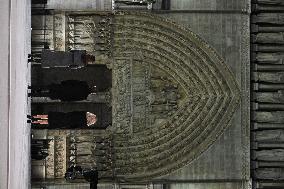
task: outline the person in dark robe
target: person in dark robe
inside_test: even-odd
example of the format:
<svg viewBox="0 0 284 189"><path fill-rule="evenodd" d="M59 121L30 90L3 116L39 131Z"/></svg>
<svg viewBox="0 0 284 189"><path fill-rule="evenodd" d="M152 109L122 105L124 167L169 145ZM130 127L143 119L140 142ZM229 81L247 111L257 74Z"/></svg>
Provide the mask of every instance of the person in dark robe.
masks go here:
<svg viewBox="0 0 284 189"><path fill-rule="evenodd" d="M30 117L32 125L37 125L39 129L40 127L41 126L45 126L49 129L70 129L87 128L93 125L97 122L97 118L95 114L89 112L81 111L74 111L72 112L66 112L68 113L62 112L50 112L46 115L35 115Z"/></svg>
<svg viewBox="0 0 284 189"><path fill-rule="evenodd" d="M47 49L43 49L41 55L41 65L43 68L58 67L80 68L81 68L95 61L95 56L87 54L85 50L75 50L64 52L66 51L56 51Z"/></svg>
<svg viewBox="0 0 284 189"><path fill-rule="evenodd" d="M81 176L83 176L86 181L90 183L90 189L97 189L98 179L98 171L95 169L82 169L82 167L80 166L72 165L67 169L65 174L65 178L67 181L74 180Z"/></svg>
<svg viewBox="0 0 284 189"><path fill-rule="evenodd" d="M30 98L31 97L48 97L54 100L58 99L62 101L78 101L87 99L88 95L92 93L92 92L96 92L96 87L95 85L92 89L85 81L71 80L65 80L58 84L53 83L49 85L45 86L30 86L27 88L31 89L31 93L29 93Z"/></svg>
<svg viewBox="0 0 284 189"><path fill-rule="evenodd" d="M83 171L83 175L86 181L88 181L90 184L90 189L97 189L98 179L98 171L95 169L90 169L92 170Z"/></svg>

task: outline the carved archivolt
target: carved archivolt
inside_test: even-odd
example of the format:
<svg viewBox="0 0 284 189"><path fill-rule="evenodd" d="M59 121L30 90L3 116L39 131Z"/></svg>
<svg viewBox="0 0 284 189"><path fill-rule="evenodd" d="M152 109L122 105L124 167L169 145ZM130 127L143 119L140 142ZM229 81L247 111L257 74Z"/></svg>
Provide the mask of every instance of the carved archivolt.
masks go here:
<svg viewBox="0 0 284 189"><path fill-rule="evenodd" d="M212 48L191 31L158 16L146 13L130 12L117 12L113 23L114 34L113 55L114 59L113 72L113 126L117 129L114 133L115 137L114 145L116 174L122 176L127 180L135 180L148 179L167 174L189 163L209 147L224 130L230 121L239 102L240 92L234 77L228 67ZM138 59L141 65L149 65L167 75L172 86L176 86L182 98L178 101L175 112L151 126L132 122L135 111L135 88L127 78L133 78L133 59ZM148 90L147 85L143 85L144 89ZM154 81L151 77L150 83ZM135 127L143 127L138 129Z"/></svg>

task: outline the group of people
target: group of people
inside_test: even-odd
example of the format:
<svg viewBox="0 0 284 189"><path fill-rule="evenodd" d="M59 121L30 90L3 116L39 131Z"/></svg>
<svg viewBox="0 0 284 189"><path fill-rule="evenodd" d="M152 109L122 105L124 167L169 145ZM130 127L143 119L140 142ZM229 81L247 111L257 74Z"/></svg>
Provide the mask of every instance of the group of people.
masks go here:
<svg viewBox="0 0 284 189"><path fill-rule="evenodd" d="M37 128L60 129L68 129L87 128L96 125L98 119L96 115L93 113L85 111L73 111L71 112L48 112L47 114L33 115L27 115L28 122ZM86 100L89 95L96 92L96 86L90 87L86 81L72 80L65 80L58 83L54 83L42 86L28 86L29 91L28 96L31 97L48 97L53 100L58 100L68 102ZM72 69L76 69L81 68L89 64L93 64L95 60L95 56L87 54L85 50L74 50L67 52L59 51L55 51L47 49L43 49L41 54L40 61L42 68L61 67ZM98 182L98 171L95 169L83 169L79 166L73 165L67 169L65 176L65 180L73 180L77 178L82 177L89 182L92 189L96 189ZM47 151L48 147L48 140L33 140L32 147L32 158L38 160L45 159L48 155ZM37 61L31 57L31 61Z"/></svg>
<svg viewBox="0 0 284 189"><path fill-rule="evenodd" d="M49 85L43 86L30 86L27 88L31 91L28 94L29 97L48 97L53 100L69 101L78 101L87 99L88 95L96 92L96 86L90 87L85 81L71 80L66 80L59 83L53 83ZM83 111L73 111L71 112L48 112L48 114L38 115L27 115L28 123L39 126L46 126L40 128L58 129L62 129L67 128L71 129L82 128L93 126L96 124L98 118L94 113ZM86 54L86 51L80 50L76 50L68 52L58 51L52 51L47 49L43 49L41 56L41 61L42 67L46 68L55 67L60 67L79 68L85 66L90 62L95 61L95 57L91 55Z"/></svg>

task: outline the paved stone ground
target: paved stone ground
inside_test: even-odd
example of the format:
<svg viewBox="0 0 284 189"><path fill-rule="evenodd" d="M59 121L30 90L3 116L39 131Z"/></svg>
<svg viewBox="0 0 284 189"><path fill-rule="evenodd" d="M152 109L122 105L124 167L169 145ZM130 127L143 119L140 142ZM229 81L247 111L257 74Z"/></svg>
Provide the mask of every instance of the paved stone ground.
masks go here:
<svg viewBox="0 0 284 189"><path fill-rule="evenodd" d="M0 83L0 109L1 113L0 126L0 151L1 155L0 160L0 189L23 189L30 188L30 167L29 169L30 153L30 129L26 123L26 117L28 104L26 88L30 77L29 74L29 68L26 62L28 54L30 51L30 5L28 0L10 0L6 1L1 1L0 12L1 10L0 23L1 23L0 32L1 47L0 52L0 63L1 76Z"/></svg>

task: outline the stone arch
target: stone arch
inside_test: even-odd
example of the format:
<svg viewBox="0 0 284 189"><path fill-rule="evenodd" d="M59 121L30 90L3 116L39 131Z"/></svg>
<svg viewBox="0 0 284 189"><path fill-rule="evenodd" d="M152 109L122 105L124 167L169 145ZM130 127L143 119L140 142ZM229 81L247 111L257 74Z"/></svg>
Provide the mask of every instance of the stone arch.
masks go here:
<svg viewBox="0 0 284 189"><path fill-rule="evenodd" d="M131 98L119 96L120 89L114 90L113 98L113 126L117 129L114 133L114 146L116 175L122 177L127 180L140 180L153 178L167 174L180 168L192 161L208 148L226 128L230 121L237 107L240 97L240 91L233 74L224 62L208 44L190 30L158 16L149 13L127 12L116 12L113 22L114 35L113 40L113 59L114 57L113 69L118 71L120 76L130 74L133 64L128 61L133 61L140 62L136 64L151 65L165 72L178 86L184 93L183 97L179 104L178 109L164 121L151 127L146 127L133 132L133 127L137 127L131 123L131 115L126 113L124 118L120 117L119 112L122 111L121 105L131 101ZM114 81L114 86L127 87L127 85L120 85L124 78L120 77L120 80Z"/></svg>

